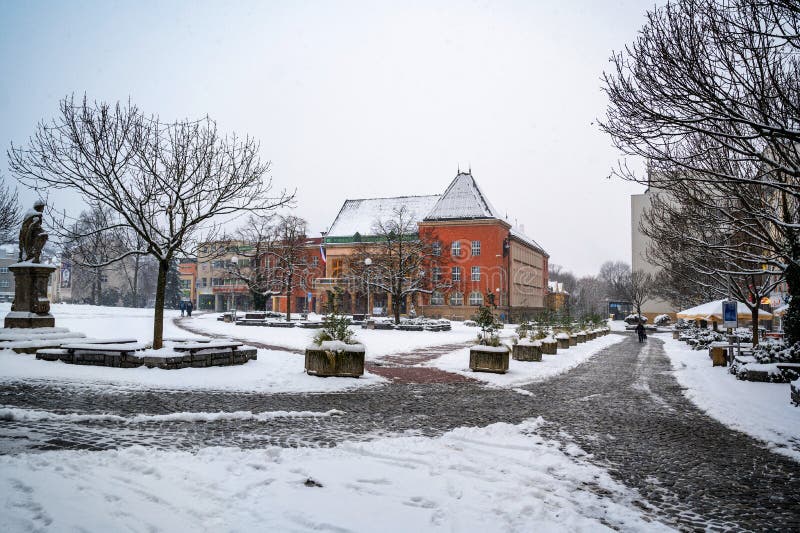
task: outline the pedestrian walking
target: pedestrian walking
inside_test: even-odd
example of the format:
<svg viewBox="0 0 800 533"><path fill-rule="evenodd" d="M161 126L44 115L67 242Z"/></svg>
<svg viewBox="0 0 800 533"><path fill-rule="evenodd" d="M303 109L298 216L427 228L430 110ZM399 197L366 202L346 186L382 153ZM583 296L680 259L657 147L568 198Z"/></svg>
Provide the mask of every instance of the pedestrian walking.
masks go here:
<svg viewBox="0 0 800 533"><path fill-rule="evenodd" d="M181 313L181 317L185 316L184 315L185 309L185 303L182 299L179 304L179 308Z"/></svg>
<svg viewBox="0 0 800 533"><path fill-rule="evenodd" d="M193 305L191 301L187 301L185 307L188 317L191 317L193 308Z"/></svg>
<svg viewBox="0 0 800 533"><path fill-rule="evenodd" d="M641 344L646 338L645 329L643 323L639 322L639 323L635 329L638 335L638 339Z"/></svg>

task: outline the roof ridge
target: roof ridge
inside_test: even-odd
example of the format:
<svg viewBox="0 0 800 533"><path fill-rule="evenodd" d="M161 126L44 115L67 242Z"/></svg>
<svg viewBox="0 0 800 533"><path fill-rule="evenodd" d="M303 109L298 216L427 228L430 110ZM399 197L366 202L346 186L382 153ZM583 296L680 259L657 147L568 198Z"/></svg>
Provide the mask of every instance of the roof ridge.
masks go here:
<svg viewBox="0 0 800 533"><path fill-rule="evenodd" d="M358 198L349 198L345 199L345 202L352 201L377 200L388 199L415 198L425 198L437 196L438 197L443 196L440 194L430 194L428 195L407 195L384 197L380 197Z"/></svg>

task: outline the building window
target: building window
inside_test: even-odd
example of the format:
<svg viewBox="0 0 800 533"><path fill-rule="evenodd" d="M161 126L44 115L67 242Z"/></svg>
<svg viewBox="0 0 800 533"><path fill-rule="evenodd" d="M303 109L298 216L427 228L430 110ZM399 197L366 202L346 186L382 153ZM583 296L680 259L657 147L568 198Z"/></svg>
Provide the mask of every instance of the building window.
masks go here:
<svg viewBox="0 0 800 533"><path fill-rule="evenodd" d="M439 291L435 291L431 294L430 301L430 305L444 305L444 294Z"/></svg>
<svg viewBox="0 0 800 533"><path fill-rule="evenodd" d="M457 267L451 267L451 277L453 282L461 281L461 268L456 266Z"/></svg>
<svg viewBox="0 0 800 533"><path fill-rule="evenodd" d="M451 255L454 257L460 257L461 255L461 250L460 241L453 241L451 245Z"/></svg>
<svg viewBox="0 0 800 533"><path fill-rule="evenodd" d="M450 302L449 302L451 306L462 306L463 304L463 293L459 292L454 292L450 294Z"/></svg>
<svg viewBox="0 0 800 533"><path fill-rule="evenodd" d="M471 255L474 256L480 256L481 254L481 241L472 241L471 244Z"/></svg>
<svg viewBox="0 0 800 533"><path fill-rule="evenodd" d="M207 287L207 278L203 277L201 280L202 287Z"/></svg>
<svg viewBox="0 0 800 533"><path fill-rule="evenodd" d="M219 269L225 268L226 264L227 263L223 260L216 260L212 261L212 268Z"/></svg>
<svg viewBox="0 0 800 533"><path fill-rule="evenodd" d="M338 278L342 277L344 269L344 263L343 258L331 258L330 263L331 261L331 278Z"/></svg>
<svg viewBox="0 0 800 533"><path fill-rule="evenodd" d="M478 266L472 266L471 269L471 281L480 281L481 277L480 267Z"/></svg>
<svg viewBox="0 0 800 533"><path fill-rule="evenodd" d="M1 267L0 268L0 274L5 274L9 272L9 271L8 267L3 266Z"/></svg>
<svg viewBox="0 0 800 533"><path fill-rule="evenodd" d="M319 257L315 256L313 256L311 260L311 265L313 268L317 268L319 264Z"/></svg>
<svg viewBox="0 0 800 533"><path fill-rule="evenodd" d="M11 287L10 286L10 281L8 280L0 280L0 287L5 288Z"/></svg>
<svg viewBox="0 0 800 533"><path fill-rule="evenodd" d="M100 281L104 283L107 282L108 282L108 278L106 274L102 274L98 277L100 277Z"/></svg>
<svg viewBox="0 0 800 533"><path fill-rule="evenodd" d="M469 300L469 306L479 306L483 305L483 296L481 292L475 291L470 293Z"/></svg>
<svg viewBox="0 0 800 533"><path fill-rule="evenodd" d="M441 268L439 267L432 267L432 281L435 282L439 282L441 279Z"/></svg>
<svg viewBox="0 0 800 533"><path fill-rule="evenodd" d="M225 283L224 282L222 278L211 278L211 286L213 287L217 286L221 286Z"/></svg>
<svg viewBox="0 0 800 533"><path fill-rule="evenodd" d="M437 241L432 242L432 254L435 256L441 256L441 242Z"/></svg>

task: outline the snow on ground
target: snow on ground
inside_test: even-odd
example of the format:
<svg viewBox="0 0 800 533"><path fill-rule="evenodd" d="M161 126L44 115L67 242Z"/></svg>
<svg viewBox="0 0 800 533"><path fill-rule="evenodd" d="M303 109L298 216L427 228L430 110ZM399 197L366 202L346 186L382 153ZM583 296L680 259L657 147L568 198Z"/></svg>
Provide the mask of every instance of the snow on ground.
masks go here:
<svg viewBox="0 0 800 533"><path fill-rule="evenodd" d="M622 332L626 331L627 323L621 320L608 320L608 326L611 331L618 331Z"/></svg>
<svg viewBox="0 0 800 533"><path fill-rule="evenodd" d="M367 372L360 378L321 378L305 374L303 356L283 351L258 349L258 359L238 366L203 368L188 368L176 370L149 369L145 367L129 369L75 365L37 360L33 355L17 354L9 350L0 350L0 382L27 379L56 380L62 383L82 385L112 386L131 388L205 389L265 392L329 392L375 385L385 382L383 378ZM153 309L143 309L81 305L55 304L50 307L58 326L86 333L88 337L102 338L135 337L149 342L152 338ZM174 325L171 319L180 315L178 311L165 310L164 337L195 338ZM0 304L0 316L4 315L11 304Z"/></svg>
<svg viewBox="0 0 800 533"><path fill-rule="evenodd" d="M270 447L265 449L207 448L197 452L155 451L140 447L101 452L81 451L57 451L0 457L0 530L181 531L307 531L535 531L667 530L666 526L646 520L634 503L638 494L614 481L606 471L590 463L574 444L564 447L537 434L540 418L515 426L501 423L482 428L459 428L436 438L404 436L359 443L346 442L332 449Z"/></svg>
<svg viewBox="0 0 800 533"><path fill-rule="evenodd" d="M452 331L432 332L426 331L418 332L391 330L372 330L364 329L359 326L352 326L356 340L366 345L366 359L371 360L389 354L399 353L432 346L467 342L475 339L478 331L478 327L468 327L459 322L452 322ZM305 349L311 342L313 337L318 330L299 328L283 328L252 326L239 326L232 323L227 323L216 320L220 313L209 313L193 316L189 325L193 328L212 334L223 335L254 342L294 349Z"/></svg>
<svg viewBox="0 0 800 533"><path fill-rule="evenodd" d="M524 384L547 379L567 371L584 362L608 346L624 341L627 337L611 334L571 347L566 350L559 349L556 355L542 355L542 362L527 362L510 359L508 372L504 374L498 374L483 372L474 372L469 369L469 347L448 353L425 364L450 372L458 373L495 386L506 387L517 387Z"/></svg>
<svg viewBox="0 0 800 533"><path fill-rule="evenodd" d="M683 342L671 338L671 334L656 334L657 338L663 340L665 350L671 361L676 378L685 389L684 394L696 405L712 417L732 428L764 441L773 451L782 453L800 461L800 409L790 404L790 384L764 383L741 381L728 372L728 367L713 367L706 350L694 351Z"/></svg>

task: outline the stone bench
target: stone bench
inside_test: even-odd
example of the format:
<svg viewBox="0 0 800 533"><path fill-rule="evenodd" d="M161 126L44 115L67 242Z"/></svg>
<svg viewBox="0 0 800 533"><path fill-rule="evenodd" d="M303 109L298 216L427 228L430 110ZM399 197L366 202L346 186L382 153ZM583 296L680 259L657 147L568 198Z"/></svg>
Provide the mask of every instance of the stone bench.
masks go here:
<svg viewBox="0 0 800 533"><path fill-rule="evenodd" d="M235 351L244 344L240 342L230 341L211 341L209 342L203 342L180 344L175 345L172 349L177 352L187 352L191 355L203 350L225 350L229 349Z"/></svg>
<svg viewBox="0 0 800 533"><path fill-rule="evenodd" d="M292 322L278 321L274 321L276 322L267 322L266 325L268 327L289 328L292 328L296 326L296 324Z"/></svg>

